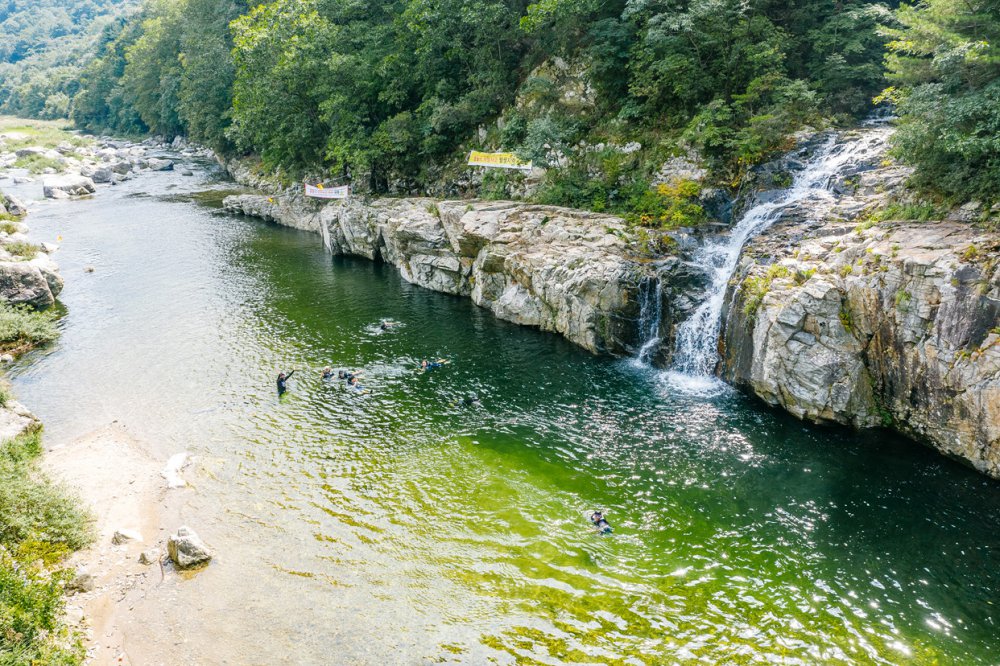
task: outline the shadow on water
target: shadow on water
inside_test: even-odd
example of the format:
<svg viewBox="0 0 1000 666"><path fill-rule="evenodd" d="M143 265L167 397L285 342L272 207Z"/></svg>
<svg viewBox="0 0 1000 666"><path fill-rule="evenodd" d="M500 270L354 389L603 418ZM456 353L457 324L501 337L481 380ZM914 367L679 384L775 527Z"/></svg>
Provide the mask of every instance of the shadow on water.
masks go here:
<svg viewBox="0 0 1000 666"><path fill-rule="evenodd" d="M620 361L591 357L557 336L502 323L469 302L408 285L391 266L325 255L316 236L219 214L192 188L201 181L169 175L145 198L129 198L127 189L79 207L59 258L69 279L62 339L49 353L29 358L15 370L18 393L46 419L51 436L65 438L119 417L168 453L190 449L199 461L188 511L200 520L225 556L177 593L195 595L239 636L241 656L275 663L320 662L334 650L346 661L420 662L430 660L619 663L707 662L993 663L999 655L993 616L1000 586L995 536L1000 533L1000 485L898 438L810 427L728 391L709 399L680 395L653 374ZM363 394L318 376L324 366L362 370ZM52 206L31 221L36 232L54 234L66 228L64 207ZM586 518L595 507L605 509L616 530L609 538L593 534ZM296 369L287 398L276 400L274 376ZM431 373L417 371L423 358L451 361ZM462 396L478 395L482 406L461 407ZM93 276L76 277L86 263L98 266ZM384 318L401 323L385 332L377 325ZM187 628L192 642L206 629Z"/></svg>

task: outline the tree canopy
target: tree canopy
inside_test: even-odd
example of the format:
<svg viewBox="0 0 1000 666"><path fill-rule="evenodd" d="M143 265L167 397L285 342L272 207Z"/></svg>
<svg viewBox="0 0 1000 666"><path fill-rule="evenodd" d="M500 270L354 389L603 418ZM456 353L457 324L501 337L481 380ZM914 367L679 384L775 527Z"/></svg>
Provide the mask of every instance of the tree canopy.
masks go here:
<svg viewBox="0 0 1000 666"><path fill-rule="evenodd" d="M870 112L875 95L897 102L902 118L897 147L900 157L917 165L917 181L951 196L996 196L998 148L997 5L983 0L927 0L916 6L862 0L230 0L145 0L137 12L103 23L86 70L50 68L50 81L67 81L58 93L26 107L31 114L68 112L87 129L189 136L228 154L255 154L270 168L295 177L307 173L345 177L376 192L419 192L454 180L464 151L472 148L509 150L550 168L540 196L548 201L601 209L628 209L646 194L660 164L676 155L695 152L721 182L735 182L744 170L788 146L788 137L800 128L853 122ZM9 59L32 57L31 29L6 47ZM84 11L85 2L47 0L52 12ZM92 15L112 0L89 0Z"/></svg>

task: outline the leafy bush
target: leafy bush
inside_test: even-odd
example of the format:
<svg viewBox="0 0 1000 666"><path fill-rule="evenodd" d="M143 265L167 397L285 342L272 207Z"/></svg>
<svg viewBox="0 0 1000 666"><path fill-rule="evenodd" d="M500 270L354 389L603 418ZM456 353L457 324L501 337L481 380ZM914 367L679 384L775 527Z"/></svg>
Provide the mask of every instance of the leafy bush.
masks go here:
<svg viewBox="0 0 1000 666"><path fill-rule="evenodd" d="M634 224L665 229L674 229L685 226L695 226L706 220L705 209L696 201L701 189L699 183L689 180L681 180L670 184L661 184L654 190L649 190L632 202L632 209L626 214L626 220Z"/></svg>
<svg viewBox="0 0 1000 666"><path fill-rule="evenodd" d="M0 349L7 351L21 351L56 339L58 333L55 323L55 314L50 311L37 311L26 307L0 303Z"/></svg>
<svg viewBox="0 0 1000 666"><path fill-rule="evenodd" d="M42 451L40 429L35 429L0 444L0 628L0 665L53 664L73 665L82 663L84 653L80 640L60 624L63 606L62 592L68 573L49 569L71 551L87 545L92 538L86 515L74 498L39 473L36 462Z"/></svg>

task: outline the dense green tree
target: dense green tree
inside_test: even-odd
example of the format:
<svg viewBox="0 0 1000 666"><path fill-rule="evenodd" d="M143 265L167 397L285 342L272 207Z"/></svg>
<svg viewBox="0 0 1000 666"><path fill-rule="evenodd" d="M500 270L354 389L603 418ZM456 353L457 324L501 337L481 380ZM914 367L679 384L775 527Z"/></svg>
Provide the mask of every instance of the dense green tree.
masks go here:
<svg viewBox="0 0 1000 666"><path fill-rule="evenodd" d="M897 102L901 117L900 126L895 138L898 154L916 166L915 183L956 199L972 197L993 201L1000 200L1000 5L991 0L927 0L919 5L901 7L897 15L902 26L887 32L894 39L889 44L888 68L895 87L887 91L886 97Z"/></svg>

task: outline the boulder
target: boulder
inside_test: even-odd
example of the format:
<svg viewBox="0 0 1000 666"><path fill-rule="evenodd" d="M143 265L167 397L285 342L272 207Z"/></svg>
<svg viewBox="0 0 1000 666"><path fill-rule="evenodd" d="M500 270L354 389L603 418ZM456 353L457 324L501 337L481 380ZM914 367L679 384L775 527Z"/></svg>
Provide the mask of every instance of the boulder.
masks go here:
<svg viewBox="0 0 1000 666"><path fill-rule="evenodd" d="M55 299L46 276L38 266L29 262L8 262L0 262L0 298L9 303L18 304L24 304L39 309L43 309L53 304Z"/></svg>
<svg viewBox="0 0 1000 666"><path fill-rule="evenodd" d="M207 564L212 558L210 551L193 530L183 525L176 533L168 538L167 547L169 556L179 569L189 569Z"/></svg>
<svg viewBox="0 0 1000 666"><path fill-rule="evenodd" d="M43 188L44 196L48 198L62 198L92 194L96 191L94 181L90 178L80 175L67 174L61 176L44 178L43 183Z"/></svg>
<svg viewBox="0 0 1000 666"><path fill-rule="evenodd" d="M139 557L139 563L147 566L155 563L159 561L161 555L159 550L154 548L142 552Z"/></svg>
<svg viewBox="0 0 1000 666"><path fill-rule="evenodd" d="M122 545L134 541L142 542L142 534L135 530L123 529L115 531L112 538L112 543L115 545Z"/></svg>
<svg viewBox="0 0 1000 666"><path fill-rule="evenodd" d="M84 593L92 591L95 587L96 582L94 576L82 567L77 569L74 576L66 586L66 590L70 592Z"/></svg>
<svg viewBox="0 0 1000 666"><path fill-rule="evenodd" d="M16 217L21 217L25 215L29 212L27 206L22 201L15 197L10 195L6 195L6 206L8 213Z"/></svg>
<svg viewBox="0 0 1000 666"><path fill-rule="evenodd" d="M174 166L173 162L168 159L154 158L145 159L145 168L146 168L152 171L166 171L173 170Z"/></svg>

